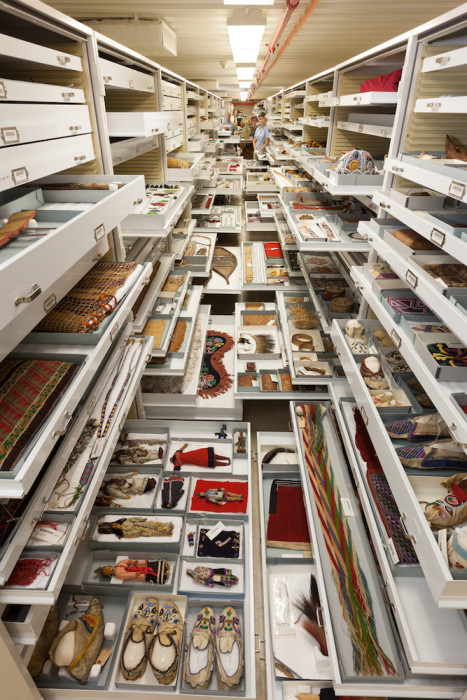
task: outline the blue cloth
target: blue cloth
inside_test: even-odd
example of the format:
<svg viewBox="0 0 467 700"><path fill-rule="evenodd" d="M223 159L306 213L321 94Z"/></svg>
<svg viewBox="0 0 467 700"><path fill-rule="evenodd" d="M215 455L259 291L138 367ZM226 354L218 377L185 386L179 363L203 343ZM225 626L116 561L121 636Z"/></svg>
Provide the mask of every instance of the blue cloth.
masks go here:
<svg viewBox="0 0 467 700"><path fill-rule="evenodd" d="M260 150L265 144L267 137L268 139L270 134L269 129L267 125L263 126L265 127L258 126L255 132L254 138L256 139L256 151Z"/></svg>

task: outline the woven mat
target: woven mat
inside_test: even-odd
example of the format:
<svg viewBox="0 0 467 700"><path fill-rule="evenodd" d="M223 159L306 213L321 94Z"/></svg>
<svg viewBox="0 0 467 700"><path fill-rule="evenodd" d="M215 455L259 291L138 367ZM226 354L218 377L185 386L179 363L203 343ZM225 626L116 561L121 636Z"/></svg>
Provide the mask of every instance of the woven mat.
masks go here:
<svg viewBox="0 0 467 700"><path fill-rule="evenodd" d="M275 314L249 314L242 317L242 322L244 326L250 326L277 325L277 323Z"/></svg>
<svg viewBox="0 0 467 700"><path fill-rule="evenodd" d="M171 339L168 350L168 353L175 353L179 351L183 343L185 336L187 327L187 323L183 321L178 321Z"/></svg>
<svg viewBox="0 0 467 700"><path fill-rule="evenodd" d="M148 321L145 326L143 330L143 335L151 336L154 337L154 349L159 349L161 345L162 338L166 323L166 320L156 320L154 321Z"/></svg>

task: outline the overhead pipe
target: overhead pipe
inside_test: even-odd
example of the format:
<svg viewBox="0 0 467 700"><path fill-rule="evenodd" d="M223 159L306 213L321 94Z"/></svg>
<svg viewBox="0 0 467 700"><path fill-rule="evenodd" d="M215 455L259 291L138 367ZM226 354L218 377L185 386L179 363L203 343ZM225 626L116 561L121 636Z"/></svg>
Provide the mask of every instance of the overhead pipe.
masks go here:
<svg viewBox="0 0 467 700"><path fill-rule="evenodd" d="M315 8L319 1L320 0L312 0L312 2L296 25L279 51L273 62L269 67L266 72L261 72L259 73L256 81L250 90L248 97L249 100L276 64L282 54L290 44L293 38L301 28L311 13Z"/></svg>
<svg viewBox="0 0 467 700"><path fill-rule="evenodd" d="M280 38L292 14L299 4L300 0L287 0L287 8L282 19L270 44L266 44L267 50L265 58L262 65L257 73L256 82L258 82L259 78L264 72L266 65L271 57L275 52Z"/></svg>

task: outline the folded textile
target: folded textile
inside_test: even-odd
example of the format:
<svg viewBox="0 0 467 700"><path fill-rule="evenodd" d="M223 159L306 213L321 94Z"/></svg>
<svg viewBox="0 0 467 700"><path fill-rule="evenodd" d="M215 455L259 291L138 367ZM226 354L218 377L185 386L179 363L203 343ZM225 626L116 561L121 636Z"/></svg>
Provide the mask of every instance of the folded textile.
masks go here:
<svg viewBox="0 0 467 700"><path fill-rule="evenodd" d="M398 69L386 74L365 80L360 86L360 93L373 91L382 92L397 92L402 74L402 69Z"/></svg>
<svg viewBox="0 0 467 700"><path fill-rule="evenodd" d="M238 559L240 551L240 532L233 530L223 530L212 539L207 535L209 528L201 528L200 533L197 552L197 557L231 558Z"/></svg>
<svg viewBox="0 0 467 700"><path fill-rule="evenodd" d="M275 479L272 483L271 488L269 506L269 515L267 527L267 546L271 547L295 550L312 551L305 507L303 497L303 488L298 480Z"/></svg>
<svg viewBox="0 0 467 700"><path fill-rule="evenodd" d="M267 242L263 244L265 252L267 258L283 258L283 254L281 246L279 242Z"/></svg>
<svg viewBox="0 0 467 700"><path fill-rule="evenodd" d="M399 314L414 313L427 314L431 313L430 309L418 298L408 297L387 297L386 300L387 304L392 308L395 313Z"/></svg>
<svg viewBox="0 0 467 700"><path fill-rule="evenodd" d="M0 471L10 471L14 468L31 441L40 429L77 371L79 366L73 363L50 360L7 360L0 363Z"/></svg>
<svg viewBox="0 0 467 700"><path fill-rule="evenodd" d="M123 262L100 262L91 269L45 317L33 330L43 332L90 333L97 329L106 316L115 309L119 300L126 292L134 279L129 280L139 267L136 262L127 263Z"/></svg>

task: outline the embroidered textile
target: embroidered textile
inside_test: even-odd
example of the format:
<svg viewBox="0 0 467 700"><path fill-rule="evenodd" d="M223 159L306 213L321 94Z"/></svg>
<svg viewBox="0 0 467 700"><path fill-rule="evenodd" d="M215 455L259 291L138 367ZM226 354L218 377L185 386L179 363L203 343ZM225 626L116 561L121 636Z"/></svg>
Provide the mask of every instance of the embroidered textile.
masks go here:
<svg viewBox="0 0 467 700"><path fill-rule="evenodd" d="M212 540L207 536L208 528L201 528L197 552L198 557L230 558L235 559L239 559L240 547L240 532L233 530L223 530Z"/></svg>
<svg viewBox="0 0 467 700"><path fill-rule="evenodd" d="M301 405L305 418L305 426L302 433L305 459L324 538L333 572L333 577L339 597L353 649L353 659L355 672L364 676L396 675L395 668L379 644L377 636L371 599L358 558L347 519L343 511L339 492L335 481L322 422L323 408L320 404Z"/></svg>
<svg viewBox="0 0 467 700"><path fill-rule="evenodd" d="M427 349L439 365L444 366L463 367L467 367L467 348L461 348L451 347L444 343L428 344Z"/></svg>
<svg viewBox="0 0 467 700"><path fill-rule="evenodd" d="M392 539L398 555L400 563L407 564L418 564L417 556L411 542L406 536L400 520L400 513L390 487L380 463L368 432L358 409L354 407L353 412L356 427L355 442L362 458L367 466L367 479L371 492L384 526L388 535Z"/></svg>
<svg viewBox="0 0 467 700"><path fill-rule="evenodd" d="M125 283L127 279L135 270L138 262L99 262L84 276L43 320L36 326L35 330L43 332L92 333L108 315L117 307L116 293Z"/></svg>
<svg viewBox="0 0 467 700"><path fill-rule="evenodd" d="M415 313L426 314L431 313L430 309L418 298L407 297L387 297L386 300L387 304L392 308L395 313L400 314Z"/></svg>
<svg viewBox="0 0 467 700"><path fill-rule="evenodd" d="M77 371L79 366L73 363L50 360L6 360L0 363L0 471L11 471L16 465L29 443L42 426Z"/></svg>
<svg viewBox="0 0 467 700"><path fill-rule="evenodd" d="M225 367L222 359L226 353L232 348L234 343L233 338L224 332L209 331L206 336L204 352L201 370L198 387L198 393L201 398L206 399L226 393L231 387L233 382Z"/></svg>

